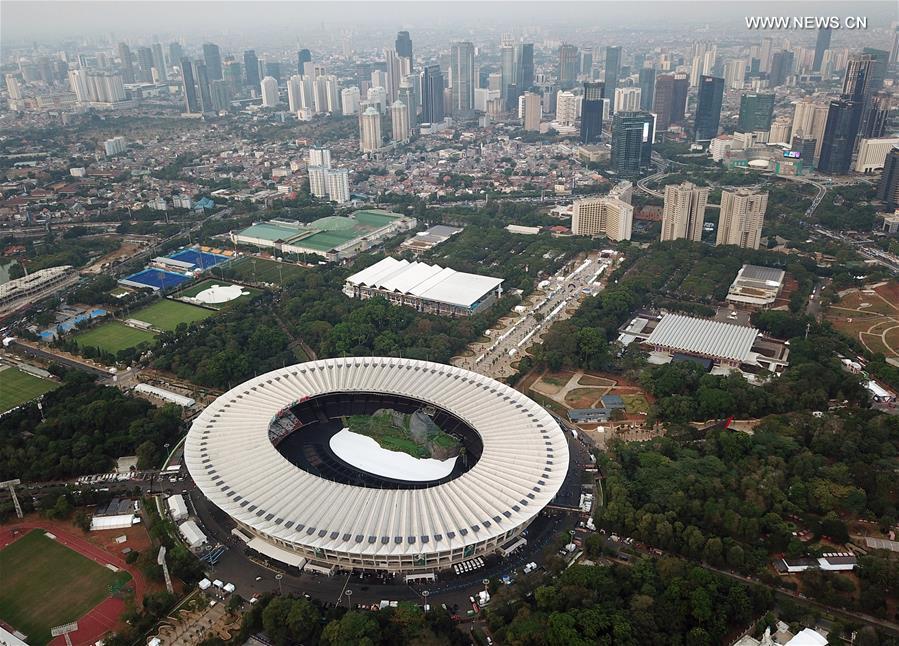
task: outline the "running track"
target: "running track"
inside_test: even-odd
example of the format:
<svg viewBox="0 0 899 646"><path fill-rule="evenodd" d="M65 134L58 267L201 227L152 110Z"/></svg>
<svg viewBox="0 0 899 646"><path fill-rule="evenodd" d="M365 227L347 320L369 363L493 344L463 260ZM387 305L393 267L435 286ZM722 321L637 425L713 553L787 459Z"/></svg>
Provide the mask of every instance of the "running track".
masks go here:
<svg viewBox="0 0 899 646"><path fill-rule="evenodd" d="M146 588L146 584L142 574L137 568L127 564L119 557L70 532L59 529L55 524L42 522L38 520L31 520L27 522L3 528L0 532L0 550L33 529L37 529L52 533L58 542L102 565L110 564L131 574L136 608L141 608ZM125 608L125 603L120 599L109 597L96 606L84 616L78 619L79 629L70 635L74 646L85 646L93 644L118 625L120 616ZM50 646L62 646L66 643L62 636L50 641ZM13 531L18 531L19 535L14 535Z"/></svg>

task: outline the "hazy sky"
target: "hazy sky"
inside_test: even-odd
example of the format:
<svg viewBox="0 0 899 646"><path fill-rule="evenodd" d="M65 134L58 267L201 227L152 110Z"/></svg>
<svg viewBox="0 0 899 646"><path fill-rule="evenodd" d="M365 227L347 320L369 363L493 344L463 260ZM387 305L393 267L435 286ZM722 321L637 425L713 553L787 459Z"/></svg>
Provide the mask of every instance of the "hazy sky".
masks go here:
<svg viewBox="0 0 899 646"><path fill-rule="evenodd" d="M166 1L126 0L95 2L76 0L46 1L0 0L0 36L7 44L63 38L86 38L112 32L121 37L159 33L195 34L199 38L204 34L293 29L298 32L321 29L322 25L362 25L421 28L445 25L457 27L564 25L589 27L592 21L598 29L659 24L683 26L727 22L739 28L745 15L805 15L868 16L869 28L885 28L897 19L897 1L865 2L846 0L839 2L751 2L744 0L715 0L692 2L665 1L645 2L600 0L589 2L520 1L466 2L457 0L392 2L278 2Z"/></svg>

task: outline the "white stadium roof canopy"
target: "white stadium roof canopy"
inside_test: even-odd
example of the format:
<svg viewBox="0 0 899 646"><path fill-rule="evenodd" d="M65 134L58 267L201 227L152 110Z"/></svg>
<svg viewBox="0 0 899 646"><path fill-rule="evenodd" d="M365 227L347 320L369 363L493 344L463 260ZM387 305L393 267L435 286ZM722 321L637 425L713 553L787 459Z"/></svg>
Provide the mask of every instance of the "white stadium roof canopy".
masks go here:
<svg viewBox="0 0 899 646"><path fill-rule="evenodd" d="M530 522L555 496L563 484L570 463L565 435L549 413L519 392L481 375L443 364L396 358L353 357L322 360L292 366L266 373L225 393L196 418L185 442L185 461L197 486L207 498L238 521L269 538L309 549L373 556L401 556L458 549L491 540ZM270 422L279 411L301 399L335 392L396 394L437 406L460 418L478 433L484 447L480 459L466 472L447 482L421 489L382 489L350 485L318 477L291 464L274 446L268 436Z"/></svg>
<svg viewBox="0 0 899 646"><path fill-rule="evenodd" d="M749 360L752 346L759 332L757 329L718 321L673 314L665 314L647 339L648 344L663 347L675 352L685 352L702 356L742 362Z"/></svg>

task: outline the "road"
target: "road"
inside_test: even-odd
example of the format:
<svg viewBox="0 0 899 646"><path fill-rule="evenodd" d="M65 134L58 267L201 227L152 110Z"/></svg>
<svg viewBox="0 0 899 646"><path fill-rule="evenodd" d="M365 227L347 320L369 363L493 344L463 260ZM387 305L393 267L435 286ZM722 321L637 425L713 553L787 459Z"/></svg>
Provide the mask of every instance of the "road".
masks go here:
<svg viewBox="0 0 899 646"><path fill-rule="evenodd" d="M469 348L471 355L453 358L453 364L499 380L516 373L512 364L519 360L528 347L537 341L553 323L568 317L567 309L575 305L589 293L598 291L594 285L610 268L616 259L600 258L599 252L593 252L583 260L577 261L573 270L567 266L551 278L544 290L532 296L524 305L528 309L503 330L492 331L493 342L488 345L474 344Z"/></svg>

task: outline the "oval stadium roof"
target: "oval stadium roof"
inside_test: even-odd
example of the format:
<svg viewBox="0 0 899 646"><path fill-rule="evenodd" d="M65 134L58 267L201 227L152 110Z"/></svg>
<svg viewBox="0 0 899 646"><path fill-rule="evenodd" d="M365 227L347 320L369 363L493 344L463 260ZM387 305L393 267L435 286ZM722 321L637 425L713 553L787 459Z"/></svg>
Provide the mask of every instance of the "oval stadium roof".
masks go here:
<svg viewBox="0 0 899 646"><path fill-rule="evenodd" d="M531 521L555 496L565 479L570 458L564 432L545 410L519 392L482 375L447 365L406 359L357 357L322 360L286 367L250 380L219 397L195 419L185 444L184 457L192 477L204 495L232 517L268 537L312 549L332 550L364 555L412 555L456 549L494 538ZM277 412L303 398L335 392L366 392L402 395L440 407L468 423L481 437L484 451L476 464L457 478L429 488L388 490L349 485L318 477L294 466L274 447L268 436L270 422Z"/></svg>

